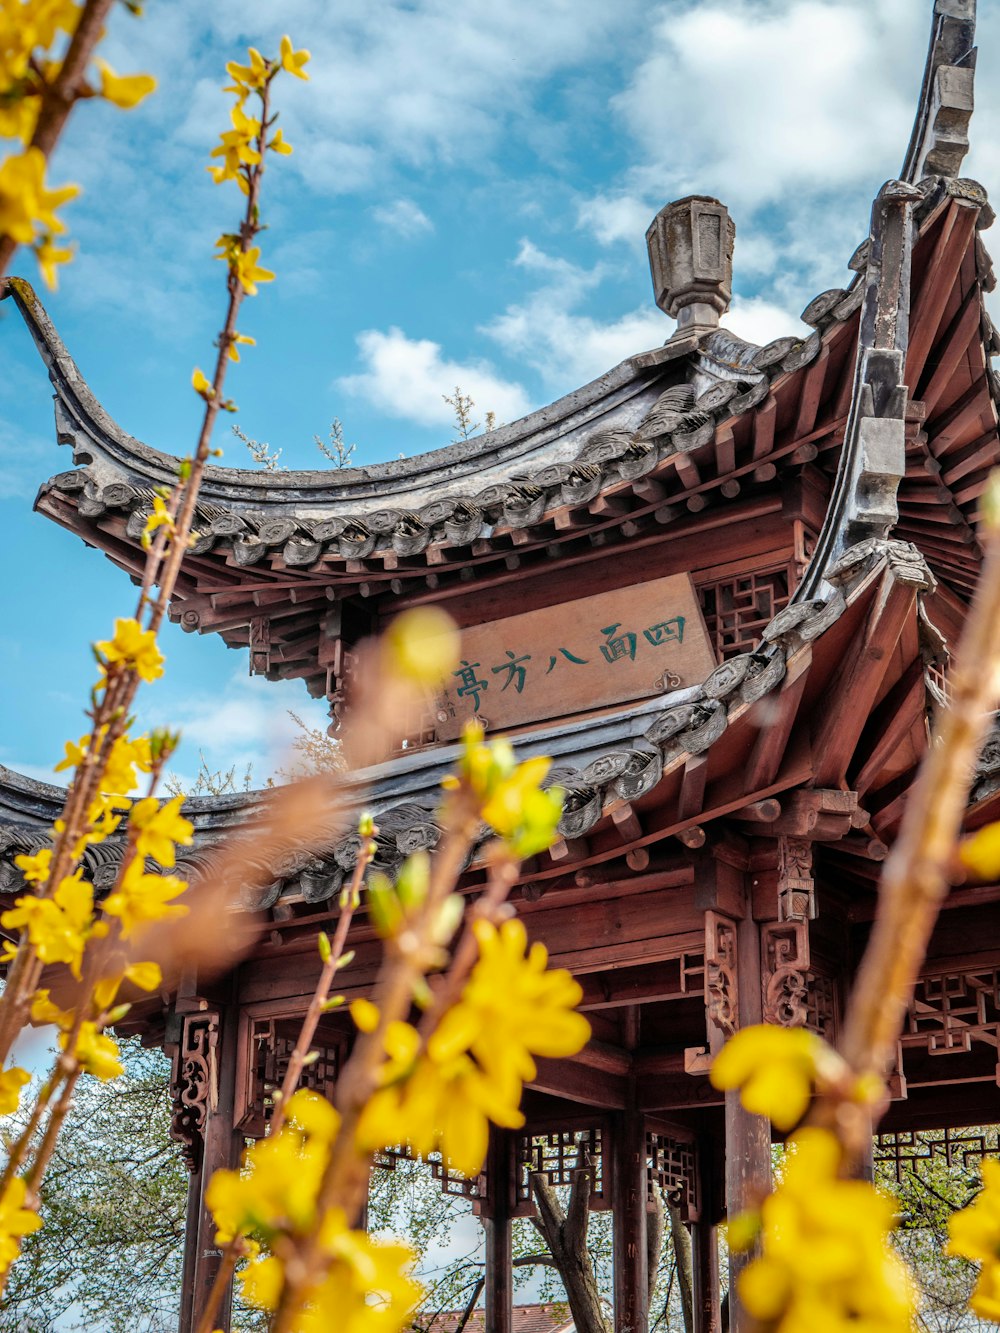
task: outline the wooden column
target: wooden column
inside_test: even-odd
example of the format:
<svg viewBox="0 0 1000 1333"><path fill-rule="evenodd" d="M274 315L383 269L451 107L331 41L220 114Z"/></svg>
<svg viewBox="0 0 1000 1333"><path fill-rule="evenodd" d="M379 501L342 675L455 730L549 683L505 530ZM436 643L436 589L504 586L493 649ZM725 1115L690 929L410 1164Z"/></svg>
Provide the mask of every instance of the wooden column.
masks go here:
<svg viewBox="0 0 1000 1333"><path fill-rule="evenodd" d="M638 1111L628 1110L615 1115L613 1127L613 1177L612 1181L614 1297L615 1333L648 1333L647 1167L644 1117Z"/></svg>
<svg viewBox="0 0 1000 1333"><path fill-rule="evenodd" d="M243 1138L234 1131L236 1056L239 1012L234 1007L214 1006L194 995L179 1002L185 1010L177 1015L179 1030L172 1083L174 1107L171 1135L181 1141L192 1172L187 1219L179 1333L195 1333L208 1302L223 1251L215 1242L215 1223L204 1201L205 1191L216 1169L236 1167ZM232 1286L213 1320L213 1328L230 1333Z"/></svg>
<svg viewBox="0 0 1000 1333"><path fill-rule="evenodd" d="M703 1138L699 1141L697 1155L700 1217L692 1226L693 1292L694 1333L722 1333L718 1253L718 1235L715 1223L715 1174L712 1156L716 1148L716 1139Z"/></svg>
<svg viewBox="0 0 1000 1333"><path fill-rule="evenodd" d="M492 1128L487 1165L489 1208L482 1218L485 1241L484 1333L511 1333L513 1300L512 1265L512 1214L515 1194L516 1138L510 1131Z"/></svg>
<svg viewBox="0 0 1000 1333"><path fill-rule="evenodd" d="M766 1118L743 1110L738 1091L730 1091L725 1096L725 1176L727 1216L731 1218L748 1209L756 1208L771 1186L771 1144L770 1125ZM747 915L737 923L737 947L736 970L740 1028L762 1022L760 934L758 924L752 919L747 902ZM731 1253L729 1259L730 1285L730 1333L748 1333L751 1325L736 1296L736 1285L739 1274L753 1258L753 1252Z"/></svg>

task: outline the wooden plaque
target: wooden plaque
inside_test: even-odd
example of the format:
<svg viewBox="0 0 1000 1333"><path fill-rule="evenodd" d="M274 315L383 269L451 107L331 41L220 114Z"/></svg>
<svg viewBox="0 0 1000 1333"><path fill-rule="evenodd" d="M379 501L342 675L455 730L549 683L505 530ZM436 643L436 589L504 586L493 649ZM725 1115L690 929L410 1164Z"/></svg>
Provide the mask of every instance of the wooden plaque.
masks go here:
<svg viewBox="0 0 1000 1333"><path fill-rule="evenodd" d="M455 738L467 720L478 716L490 732L642 698L702 681L717 664L689 575L680 574L471 627L462 632L462 660L437 708L436 729L439 739Z"/></svg>

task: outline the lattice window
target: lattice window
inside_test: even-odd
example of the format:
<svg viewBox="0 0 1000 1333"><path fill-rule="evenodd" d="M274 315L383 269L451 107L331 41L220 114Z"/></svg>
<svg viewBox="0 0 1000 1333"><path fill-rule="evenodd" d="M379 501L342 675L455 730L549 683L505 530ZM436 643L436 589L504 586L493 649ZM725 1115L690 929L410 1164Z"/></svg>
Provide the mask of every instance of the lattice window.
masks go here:
<svg viewBox="0 0 1000 1333"><path fill-rule="evenodd" d="M875 1162L885 1164L891 1168L897 1182L901 1182L907 1172L921 1178L926 1174L932 1174L938 1165L955 1166L976 1172L984 1155L996 1156L1000 1150L1000 1127L985 1127L916 1132L910 1131L877 1135L874 1140L873 1152Z"/></svg>
<svg viewBox="0 0 1000 1333"><path fill-rule="evenodd" d="M246 1123L246 1132L251 1135L262 1135L273 1111L273 1094L282 1084L297 1039L281 1031L285 1024L279 1020L258 1019L253 1022L251 1033L251 1073L252 1083L251 1100ZM299 1086L314 1090L332 1100L340 1067L341 1055L339 1044L325 1044L315 1039L312 1048L320 1053L318 1059L302 1070ZM292 1026L298 1028L298 1019Z"/></svg>
<svg viewBox="0 0 1000 1333"><path fill-rule="evenodd" d="M600 1124L578 1129L565 1129L519 1136L517 1146L517 1200L519 1204L530 1204L532 1198L530 1178L532 1174L541 1174L552 1187L567 1186L572 1183L573 1172L585 1165L591 1169L591 1208L598 1209L610 1206L610 1200L606 1198L604 1159L604 1135Z"/></svg>
<svg viewBox="0 0 1000 1333"><path fill-rule="evenodd" d="M425 1159L433 1177L440 1182L442 1192L447 1195L478 1201L486 1197L487 1185L486 1167L475 1177L467 1178L446 1166L439 1152L433 1152ZM385 1170L395 1170L401 1161L417 1160L406 1145L399 1145L394 1148L381 1149L373 1155L373 1166Z"/></svg>
<svg viewBox="0 0 1000 1333"><path fill-rule="evenodd" d="M805 1026L825 1039L832 1042L836 1034L838 1018L837 989L835 979L812 972L807 981Z"/></svg>
<svg viewBox="0 0 1000 1333"><path fill-rule="evenodd" d="M903 1046L923 1048L931 1055L943 1055L970 1051L973 1040L998 1048L998 1024L1000 1020L1000 972L989 968L973 972L945 974L924 978L918 982L908 1010L906 1027L902 1039Z"/></svg>
<svg viewBox="0 0 1000 1333"><path fill-rule="evenodd" d="M751 650L758 644L762 630L789 601L789 573L786 565L701 585L699 595L707 629L720 661Z"/></svg>
<svg viewBox="0 0 1000 1333"><path fill-rule="evenodd" d="M697 1221L699 1208L696 1148L694 1143L677 1139L664 1133L646 1131L647 1173L647 1198L652 1205L657 1187L663 1191L670 1203L679 1209L684 1221Z"/></svg>

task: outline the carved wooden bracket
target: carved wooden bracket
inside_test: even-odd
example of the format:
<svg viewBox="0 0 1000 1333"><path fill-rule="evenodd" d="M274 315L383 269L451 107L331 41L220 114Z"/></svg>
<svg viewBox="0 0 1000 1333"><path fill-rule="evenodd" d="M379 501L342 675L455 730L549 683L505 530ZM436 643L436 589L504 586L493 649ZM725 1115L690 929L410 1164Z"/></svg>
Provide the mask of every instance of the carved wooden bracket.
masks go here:
<svg viewBox="0 0 1000 1333"><path fill-rule="evenodd" d="M201 1164L207 1115L218 1106L218 1048L220 1017L217 1012L207 1011L183 1015L180 1039L173 1053L171 1079L172 1111L170 1137L181 1144L182 1154L190 1172L196 1172Z"/></svg>
<svg viewBox="0 0 1000 1333"><path fill-rule="evenodd" d="M812 870L812 843L808 839L779 835L777 840L778 858L778 914L781 921L797 922L814 919L816 915L815 887Z"/></svg>
<svg viewBox="0 0 1000 1333"><path fill-rule="evenodd" d="M734 1035L739 1023L736 968L737 964L737 929L734 921L713 911L706 911L705 916L706 944L705 949L705 982L706 1008L710 1039L713 1027L727 1037Z"/></svg>
<svg viewBox="0 0 1000 1333"><path fill-rule="evenodd" d="M249 627L250 675L265 674L270 670L271 662L271 650L270 619L265 616L257 616L250 619Z"/></svg>
<svg viewBox="0 0 1000 1333"><path fill-rule="evenodd" d="M805 921L799 920L763 924L761 931L762 971L762 1001L764 1022L785 1026L803 1026L808 1017L808 992L810 961L808 927Z"/></svg>

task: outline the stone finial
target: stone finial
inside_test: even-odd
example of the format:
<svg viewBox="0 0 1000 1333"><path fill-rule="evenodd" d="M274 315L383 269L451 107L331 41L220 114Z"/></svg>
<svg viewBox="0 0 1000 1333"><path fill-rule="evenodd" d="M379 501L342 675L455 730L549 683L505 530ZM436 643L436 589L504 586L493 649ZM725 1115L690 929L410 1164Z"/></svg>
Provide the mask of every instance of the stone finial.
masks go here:
<svg viewBox="0 0 1000 1333"><path fill-rule="evenodd" d="M731 300L732 266L735 226L725 206L714 198L694 195L668 204L655 217L646 234L656 304L678 322L678 333L716 327Z"/></svg>

